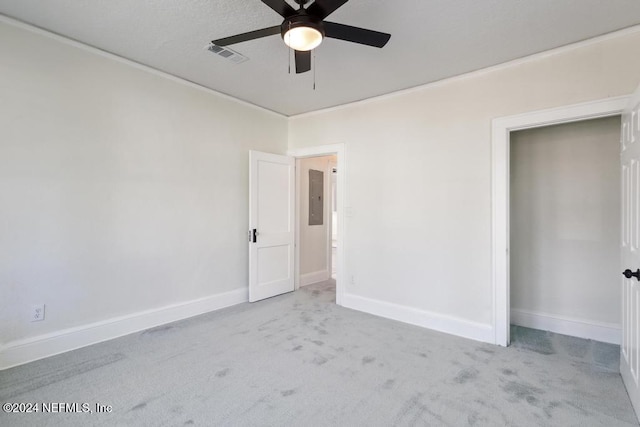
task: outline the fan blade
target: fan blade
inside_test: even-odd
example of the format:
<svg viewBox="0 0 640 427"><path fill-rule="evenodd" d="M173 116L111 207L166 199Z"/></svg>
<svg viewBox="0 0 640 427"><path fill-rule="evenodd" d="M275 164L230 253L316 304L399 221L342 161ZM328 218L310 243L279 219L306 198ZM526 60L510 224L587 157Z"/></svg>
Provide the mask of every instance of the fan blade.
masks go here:
<svg viewBox="0 0 640 427"><path fill-rule="evenodd" d="M263 3L285 18L294 15L296 12L296 10L283 0L262 0Z"/></svg>
<svg viewBox="0 0 640 427"><path fill-rule="evenodd" d="M311 70L311 51L295 51L295 58L296 72L297 74L306 72Z"/></svg>
<svg viewBox="0 0 640 427"><path fill-rule="evenodd" d="M275 26L266 28L232 36L211 41L214 44L220 46L225 46L242 42L256 39L280 33L282 28L279 26Z"/></svg>
<svg viewBox="0 0 640 427"><path fill-rule="evenodd" d="M390 34L375 31L331 22L324 22L325 37L334 38L347 41L371 46L380 48L384 47L389 40L391 36Z"/></svg>
<svg viewBox="0 0 640 427"><path fill-rule="evenodd" d="M349 0L315 0L315 2L308 7L307 11L309 14L322 20L328 16L348 1Z"/></svg>

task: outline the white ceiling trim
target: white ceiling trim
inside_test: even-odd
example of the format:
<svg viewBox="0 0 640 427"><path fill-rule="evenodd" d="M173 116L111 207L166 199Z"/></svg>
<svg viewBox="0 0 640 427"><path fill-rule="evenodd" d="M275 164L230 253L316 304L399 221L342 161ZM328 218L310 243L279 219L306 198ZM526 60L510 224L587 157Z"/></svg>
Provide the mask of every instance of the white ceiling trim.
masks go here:
<svg viewBox="0 0 640 427"><path fill-rule="evenodd" d="M314 111L298 114L288 116L289 119L294 119L310 117L316 115L361 105L365 105L382 101L404 95L420 92L429 89L446 85L455 82L484 75L492 72L517 66L527 63L569 52L620 37L633 34L640 32L640 25L636 25L630 27L563 46L516 59L444 79L389 93L353 102Z"/></svg>
<svg viewBox="0 0 640 427"><path fill-rule="evenodd" d="M80 49L118 62L149 73L215 96L228 100L283 118L289 117L280 113L211 89L190 81L137 62L100 49L49 31L18 20L14 19L0 13L0 22L37 34Z"/></svg>

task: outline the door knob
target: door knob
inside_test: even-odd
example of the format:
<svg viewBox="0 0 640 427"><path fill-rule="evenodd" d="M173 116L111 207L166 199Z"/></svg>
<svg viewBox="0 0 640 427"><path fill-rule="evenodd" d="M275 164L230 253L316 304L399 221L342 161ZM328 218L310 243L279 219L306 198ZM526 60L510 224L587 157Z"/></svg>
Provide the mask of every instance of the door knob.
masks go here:
<svg viewBox="0 0 640 427"><path fill-rule="evenodd" d="M629 279L632 277L636 277L637 280L640 281L640 270L639 268L636 272L632 272L630 269L626 269L622 274L628 279Z"/></svg>

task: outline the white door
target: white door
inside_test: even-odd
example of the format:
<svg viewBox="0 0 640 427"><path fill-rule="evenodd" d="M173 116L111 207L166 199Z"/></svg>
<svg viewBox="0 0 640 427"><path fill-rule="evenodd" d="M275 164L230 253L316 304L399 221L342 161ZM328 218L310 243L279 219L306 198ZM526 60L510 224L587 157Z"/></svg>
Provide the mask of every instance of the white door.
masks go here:
<svg viewBox="0 0 640 427"><path fill-rule="evenodd" d="M640 88L637 89L622 117L621 142L622 214L622 227L621 254L623 274L622 281L622 338L620 372L636 413L640 415L640 389L639 385L640 357L640 219Z"/></svg>
<svg viewBox="0 0 640 427"><path fill-rule="evenodd" d="M294 290L294 230L295 164L293 158L254 151L249 152L250 165L249 242L249 300L253 302Z"/></svg>

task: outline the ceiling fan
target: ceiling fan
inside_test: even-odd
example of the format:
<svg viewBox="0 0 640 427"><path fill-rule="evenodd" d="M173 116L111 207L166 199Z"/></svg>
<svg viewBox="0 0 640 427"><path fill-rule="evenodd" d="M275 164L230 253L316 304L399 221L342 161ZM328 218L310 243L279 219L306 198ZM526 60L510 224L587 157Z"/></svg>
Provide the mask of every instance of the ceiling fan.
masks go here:
<svg viewBox="0 0 640 427"><path fill-rule="evenodd" d="M295 9L284 0L263 0L261 1L284 18L282 25L265 28L211 41L218 46L225 46L256 39L280 33L285 44L295 50L295 59L296 73L303 73L311 70L311 50L319 46L324 37L333 38L380 48L384 47L392 35L375 31L332 22L323 20L349 0L315 0L309 7L303 8L311 0L295 0L299 5L299 10Z"/></svg>

